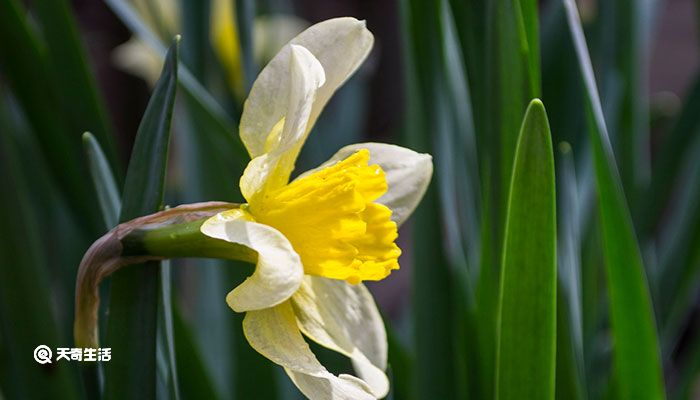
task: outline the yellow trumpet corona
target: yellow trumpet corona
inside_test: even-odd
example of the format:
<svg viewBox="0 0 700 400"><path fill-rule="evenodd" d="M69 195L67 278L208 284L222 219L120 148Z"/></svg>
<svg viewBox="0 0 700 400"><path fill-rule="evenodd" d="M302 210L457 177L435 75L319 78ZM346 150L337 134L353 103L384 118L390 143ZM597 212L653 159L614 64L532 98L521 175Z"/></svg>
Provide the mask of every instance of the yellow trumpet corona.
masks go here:
<svg viewBox="0 0 700 400"><path fill-rule="evenodd" d="M361 149L344 160L300 178L285 186L253 199L247 208L256 221L273 227L285 235L301 258L306 274L344 280L355 284L365 280L380 280L389 275L392 270L399 268L398 259L401 251L394 242L398 236L396 223L391 220L391 209L375 201L387 191L386 175L379 165L367 165L371 155L367 149Z"/></svg>

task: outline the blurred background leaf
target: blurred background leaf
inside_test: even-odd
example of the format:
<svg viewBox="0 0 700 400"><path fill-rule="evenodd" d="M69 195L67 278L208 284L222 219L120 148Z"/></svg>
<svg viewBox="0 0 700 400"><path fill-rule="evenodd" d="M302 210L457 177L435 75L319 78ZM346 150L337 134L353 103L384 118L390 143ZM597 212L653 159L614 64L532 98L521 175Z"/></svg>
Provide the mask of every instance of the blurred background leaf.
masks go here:
<svg viewBox="0 0 700 400"><path fill-rule="evenodd" d="M593 151L605 261L607 272L611 320L615 345L616 395L625 398L665 398L665 391L660 360L660 351L654 315L644 266L613 152L604 118L593 71L575 3L567 0L566 7L570 30L575 44L586 95L590 137Z"/></svg>
<svg viewBox="0 0 700 400"><path fill-rule="evenodd" d="M27 183L31 181L18 158L19 151L13 137L5 133L0 136L0 164L2 168L0 185L11 190L4 190L0 200L0 216L3 220L0 250L0 334L2 338L2 360L0 364L0 386L7 398L47 398L59 393L67 399L79 399L83 394L75 365L52 363L40 365L31 357L35 347L43 344L53 349L66 346L71 340L58 328L50 298L43 294L49 293L50 281L44 272L49 265L41 232L47 228L47 221L31 207L30 194ZM0 124L8 129L20 129L10 118L7 98L3 97L0 106Z"/></svg>

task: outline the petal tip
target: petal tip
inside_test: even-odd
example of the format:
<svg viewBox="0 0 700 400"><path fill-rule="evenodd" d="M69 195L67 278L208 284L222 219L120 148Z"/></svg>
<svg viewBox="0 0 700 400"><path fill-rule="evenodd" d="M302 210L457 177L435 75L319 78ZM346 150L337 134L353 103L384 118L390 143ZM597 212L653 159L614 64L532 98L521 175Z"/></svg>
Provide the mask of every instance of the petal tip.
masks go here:
<svg viewBox="0 0 700 400"><path fill-rule="evenodd" d="M243 308L241 308L236 299L236 297L234 293L234 290L231 290L226 296L226 301L227 305L235 312L240 313L247 311Z"/></svg>

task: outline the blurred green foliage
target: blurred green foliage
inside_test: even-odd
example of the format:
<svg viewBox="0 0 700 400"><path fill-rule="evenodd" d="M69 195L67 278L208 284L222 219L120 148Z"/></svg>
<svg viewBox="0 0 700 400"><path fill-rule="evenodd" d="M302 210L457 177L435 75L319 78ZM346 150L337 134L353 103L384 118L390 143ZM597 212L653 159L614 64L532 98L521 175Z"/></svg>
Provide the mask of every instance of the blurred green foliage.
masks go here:
<svg viewBox="0 0 700 400"><path fill-rule="evenodd" d="M391 141L434 155L435 173L431 187L404 235L411 233L401 262L412 270L412 290L402 296L402 316L386 320L390 347L389 360L393 399L520 398L596 399L693 398L700 370L700 325L697 321L697 296L700 278L700 78L688 89L679 112L656 124L649 96L648 80L652 33L660 11L654 1L604 0L582 22L575 0L499 0L478 2L455 0L400 0L393 11L399 23L404 122ZM241 332L241 318L226 307L224 297L250 270L234 263L215 260L180 261L124 271L103 286L103 338L115 348L112 363L79 371L77 363L39 365L30 358L35 346L70 347L75 271L88 245L117 222L172 204L208 200L241 201L236 183L248 158L239 140L236 127L243 99L226 87L226 77L210 45L210 1L153 2L180 9L181 57L166 48L173 32L148 22L134 1L104 0L117 18L148 46L164 68L142 120L129 164L119 157L114 125L99 87L69 0L0 2L0 354L0 397L15 398L218 398L295 399L301 397L280 369L250 349ZM367 114L371 80L368 66L342 88L314 130L300 162L311 167L358 138ZM236 1L236 17L245 86L249 87L261 66L254 56L254 17L294 8L285 1ZM323 352L318 356L337 373L348 367L347 361ZM370 31L384 22L369 21ZM172 120L172 149L167 165Z"/></svg>

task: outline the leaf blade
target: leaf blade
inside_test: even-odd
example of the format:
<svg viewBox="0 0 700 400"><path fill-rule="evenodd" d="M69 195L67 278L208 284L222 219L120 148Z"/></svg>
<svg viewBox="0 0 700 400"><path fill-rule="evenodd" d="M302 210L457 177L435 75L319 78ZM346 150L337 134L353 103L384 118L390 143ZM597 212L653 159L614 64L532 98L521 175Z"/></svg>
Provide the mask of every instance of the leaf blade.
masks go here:
<svg viewBox="0 0 700 400"><path fill-rule="evenodd" d="M86 156L88 160L89 169L96 192L102 215L108 230L117 225L121 204L119 192L116 181L109 166L109 163L97 139L89 132L83 133L83 143Z"/></svg>
<svg viewBox="0 0 700 400"><path fill-rule="evenodd" d="M110 315L107 327L107 344L113 348L113 357L106 367L105 399L114 399L126 397L141 398L156 398L156 335L158 295L158 262L129 268L118 272L113 276L110 301ZM120 216L120 222L157 211L162 205L170 132L170 125L177 84L177 46L179 36L169 50L161 77L156 85L139 128L127 173Z"/></svg>
<svg viewBox="0 0 700 400"><path fill-rule="evenodd" d="M111 124L108 118L103 99L98 92L94 76L86 59L85 50L77 29L76 22L69 4L66 0L34 2L38 21L41 25L44 35L50 69L53 75L52 81L56 86L62 109L71 125L73 135L77 135L86 130L91 130L99 138L110 166L118 174L114 177L119 180L121 172L118 168L116 146Z"/></svg>
<svg viewBox="0 0 700 400"><path fill-rule="evenodd" d="M621 398L665 398L663 377L661 368L659 346L653 312L641 254L635 235L629 210L626 203L621 181L609 139L586 42L580 22L576 5L572 0L564 0L570 32L573 40L585 89L586 108L589 122L589 135L593 153L605 263L608 280L609 303L615 346L614 353L617 389Z"/></svg>
<svg viewBox="0 0 700 400"><path fill-rule="evenodd" d="M58 97L53 83L50 78L51 73L47 58L47 49L31 25L21 5L16 0L0 1L0 36L13 39L0 41L0 70L9 83L22 108L25 113L40 146L43 155L51 167L52 176L58 184L69 205L74 216L86 222L80 226L88 232L94 234L102 231L99 213L92 205L93 197L89 189L83 182L88 179L86 171L81 164L79 155L81 151L79 141L71 139L71 130L66 120L59 110Z"/></svg>
<svg viewBox="0 0 700 400"><path fill-rule="evenodd" d="M55 352L52 363L40 365L30 356L37 345L45 345L54 350L69 343L69 339L63 336L51 303L52 291L48 276L50 264L42 233L49 225L42 210L32 204L30 185L32 182L19 155L21 151L11 134L14 128L6 114L6 102L0 98L0 126L7 128L0 133L0 187L4 188L0 194L0 217L4 221L0 228L0 288L0 336L2 340L0 347L0 383L4 395L14 398L52 398L59 392L64 399L81 399L79 379L75 366L55 362Z"/></svg>
<svg viewBox="0 0 700 400"><path fill-rule="evenodd" d="M554 393L556 330L556 208L555 203L554 164L550 132L544 107L539 100L532 100L524 118L514 160L507 217L501 278L501 300L498 320L499 328L497 350L496 399L517 399L522 398L553 399Z"/></svg>

